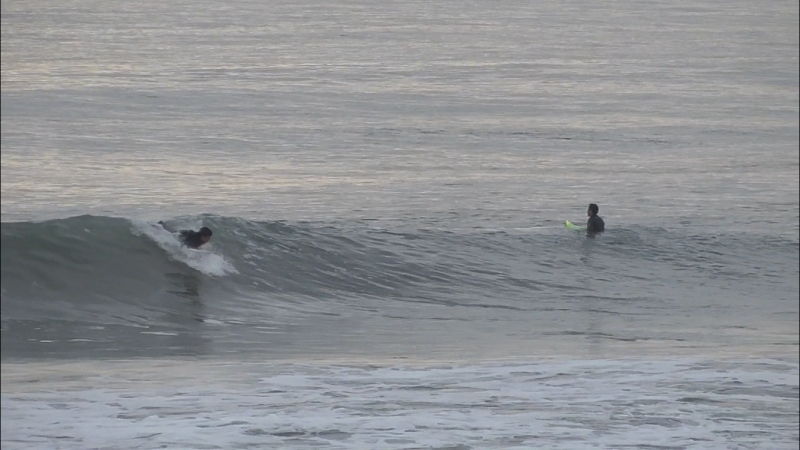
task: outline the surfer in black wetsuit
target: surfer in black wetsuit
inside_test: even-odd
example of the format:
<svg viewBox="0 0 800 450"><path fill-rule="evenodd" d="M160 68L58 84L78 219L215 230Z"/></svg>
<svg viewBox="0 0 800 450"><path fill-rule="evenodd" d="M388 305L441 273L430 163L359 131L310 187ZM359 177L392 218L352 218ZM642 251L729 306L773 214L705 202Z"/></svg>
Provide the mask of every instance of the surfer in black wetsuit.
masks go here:
<svg viewBox="0 0 800 450"><path fill-rule="evenodd" d="M181 230L179 233L179 237L182 243L189 248L196 249L210 241L212 235L212 231L206 227L201 227L198 231L188 230Z"/></svg>
<svg viewBox="0 0 800 450"><path fill-rule="evenodd" d="M587 214L589 218L587 221L587 227L586 229L587 233L599 233L604 231L604 222L602 218L598 216L599 208L597 204L591 203L588 208Z"/></svg>

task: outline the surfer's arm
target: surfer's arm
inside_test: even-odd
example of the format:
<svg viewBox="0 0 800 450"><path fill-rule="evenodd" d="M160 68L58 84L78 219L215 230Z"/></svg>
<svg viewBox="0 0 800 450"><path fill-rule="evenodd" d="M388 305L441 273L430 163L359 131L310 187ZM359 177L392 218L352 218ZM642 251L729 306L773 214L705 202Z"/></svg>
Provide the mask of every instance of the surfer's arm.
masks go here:
<svg viewBox="0 0 800 450"><path fill-rule="evenodd" d="M595 218L591 218L587 221L586 230L589 233L594 233L598 231L598 225L596 221L597 220L592 220Z"/></svg>
<svg viewBox="0 0 800 450"><path fill-rule="evenodd" d="M164 230L171 232L173 232L174 231L167 227L167 224L163 221L158 221L157 224L161 226Z"/></svg>

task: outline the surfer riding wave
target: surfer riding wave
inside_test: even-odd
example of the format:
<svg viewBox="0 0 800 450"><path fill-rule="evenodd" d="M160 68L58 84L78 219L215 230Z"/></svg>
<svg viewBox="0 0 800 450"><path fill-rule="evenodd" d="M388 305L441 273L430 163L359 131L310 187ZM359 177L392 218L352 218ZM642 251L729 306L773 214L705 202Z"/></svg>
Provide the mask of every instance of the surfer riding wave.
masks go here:
<svg viewBox="0 0 800 450"><path fill-rule="evenodd" d="M182 245L192 249L198 249L205 244L209 242L213 233L208 227L201 227L198 231L190 230L181 230L177 233ZM166 225L162 221L158 222L162 227Z"/></svg>

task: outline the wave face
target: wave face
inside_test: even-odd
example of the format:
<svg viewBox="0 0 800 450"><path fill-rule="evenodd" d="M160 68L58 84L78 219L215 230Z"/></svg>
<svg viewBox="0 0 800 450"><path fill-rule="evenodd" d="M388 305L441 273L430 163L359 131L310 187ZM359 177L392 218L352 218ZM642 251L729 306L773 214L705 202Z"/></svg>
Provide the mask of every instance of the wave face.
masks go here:
<svg viewBox="0 0 800 450"><path fill-rule="evenodd" d="M457 347L511 355L528 351L535 342L574 340L585 342L680 341L694 335L699 343L723 337L725 328L782 330L797 325L795 306L798 284L798 241L775 236L687 234L655 228L613 229L594 239L556 227L505 230L459 229L379 228L367 222L333 224L265 222L214 216L185 217L166 222L166 229L209 227L215 231L210 247L199 252L182 247L173 233L156 224L119 218L84 216L41 222L2 223L2 310L4 355L59 355L90 352L129 353L160 348L168 355L248 351L267 347L278 354L296 354L311 346L324 352L390 353L414 348L441 351Z"/></svg>

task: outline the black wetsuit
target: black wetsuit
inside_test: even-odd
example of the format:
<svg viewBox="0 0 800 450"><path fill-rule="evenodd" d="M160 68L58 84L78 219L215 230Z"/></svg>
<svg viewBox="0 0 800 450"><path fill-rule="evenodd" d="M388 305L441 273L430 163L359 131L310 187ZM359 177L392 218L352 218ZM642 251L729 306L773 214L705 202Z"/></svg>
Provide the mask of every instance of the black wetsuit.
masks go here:
<svg viewBox="0 0 800 450"><path fill-rule="evenodd" d="M604 222L602 218L596 215L591 217L587 221L587 226L586 231L590 233L598 233L604 231Z"/></svg>
<svg viewBox="0 0 800 450"><path fill-rule="evenodd" d="M203 245L204 243L199 232L190 230L181 230L179 233L180 239L183 244L189 248L196 249Z"/></svg>

